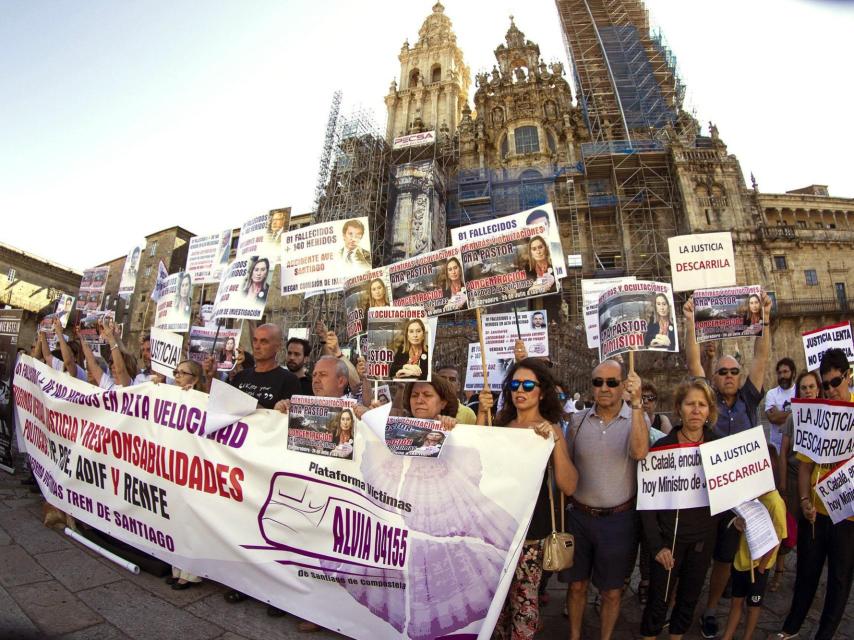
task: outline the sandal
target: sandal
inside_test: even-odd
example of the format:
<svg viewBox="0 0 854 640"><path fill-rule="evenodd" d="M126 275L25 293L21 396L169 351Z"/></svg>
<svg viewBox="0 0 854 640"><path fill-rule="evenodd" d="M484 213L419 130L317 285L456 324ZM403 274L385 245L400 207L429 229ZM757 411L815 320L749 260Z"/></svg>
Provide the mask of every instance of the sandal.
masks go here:
<svg viewBox="0 0 854 640"><path fill-rule="evenodd" d="M649 583L640 582L638 586L638 591L637 593L640 604L646 605L648 599Z"/></svg>
<svg viewBox="0 0 854 640"><path fill-rule="evenodd" d="M245 601L248 597L247 595L235 590L232 590L225 593L223 597L228 602L233 604Z"/></svg>

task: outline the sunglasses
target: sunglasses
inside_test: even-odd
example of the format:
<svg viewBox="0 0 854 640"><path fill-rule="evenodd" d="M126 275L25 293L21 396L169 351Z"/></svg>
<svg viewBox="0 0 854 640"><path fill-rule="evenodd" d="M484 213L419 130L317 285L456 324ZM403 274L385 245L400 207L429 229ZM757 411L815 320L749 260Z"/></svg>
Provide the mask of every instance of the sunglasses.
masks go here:
<svg viewBox="0 0 854 640"><path fill-rule="evenodd" d="M642 397L642 401L645 402L653 402L657 400L657 396L645 395L643 396Z"/></svg>
<svg viewBox="0 0 854 640"><path fill-rule="evenodd" d="M182 370L177 369L173 370L173 377L177 377L179 375L184 375L193 376L195 375L191 372L184 371Z"/></svg>
<svg viewBox="0 0 854 640"><path fill-rule="evenodd" d="M845 375L835 377L828 381L822 381L822 388L826 391L830 389L839 387L842 382L847 378L848 372L846 371Z"/></svg>
<svg viewBox="0 0 854 640"><path fill-rule="evenodd" d="M567 395L564 393L559 393L558 395L558 399L562 401L564 401L567 399Z"/></svg>
<svg viewBox="0 0 854 640"><path fill-rule="evenodd" d="M740 368L736 367L731 368L723 368L716 370L716 374L720 376L727 376L725 375L738 376L740 373Z"/></svg>
<svg viewBox="0 0 854 640"><path fill-rule="evenodd" d="M540 383L532 380L519 380L515 379L511 380L509 386L511 391L518 391L520 387L525 391L529 392L533 391L536 387L540 386Z"/></svg>
<svg viewBox="0 0 854 640"><path fill-rule="evenodd" d="M597 388L602 387L604 383L610 388L616 388L621 384L621 380L619 380L612 378L607 379L599 378L593 378L592 381L592 385Z"/></svg>

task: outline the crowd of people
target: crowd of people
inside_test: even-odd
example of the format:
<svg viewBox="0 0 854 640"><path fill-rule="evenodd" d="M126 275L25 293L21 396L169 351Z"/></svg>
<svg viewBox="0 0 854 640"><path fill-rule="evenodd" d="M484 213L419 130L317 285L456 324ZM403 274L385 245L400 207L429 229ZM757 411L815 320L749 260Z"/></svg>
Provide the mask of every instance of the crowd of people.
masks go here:
<svg viewBox="0 0 854 640"><path fill-rule="evenodd" d="M551 575L543 573L543 541L553 531L551 488L567 497L566 530L575 536L574 563L556 576L565 585L570 640L580 639L591 586L597 593L601 639L612 637L630 577L639 566L638 598L644 607L639 635L654 639L666 629L671 638L680 638L697 623L704 638L734 638L744 618L740 636L749 640L755 632L765 592L786 588L784 554L794 552L796 571L789 610L775 637L784 640L797 637L815 598L823 602L815 639L831 639L839 628L854 579L854 518L833 524L815 493L816 479L828 469L793 451L793 422L790 404L793 397L854 401L851 369L844 352L834 348L824 353L818 370L798 373L792 358L782 358L775 367L778 387L765 391L764 384L772 334L768 326L757 339L749 367L738 358L699 347L691 331L686 332L685 347L690 377L664 395L673 396L671 419L659 411L657 388L617 359L602 361L591 373L588 404L555 379L549 358L529 357L523 341L515 343L514 358L497 395L485 390L465 400L458 367L439 362L427 382L423 326L414 321L403 350L394 359L399 368L418 369L416 381L392 385L392 411L399 415L440 420L445 431L459 424L495 425L500 428L531 429L554 443L510 589L494 632L496 638L530 639L541 627L540 606L549 597L544 588ZM68 326L66 339L58 319L54 326L58 344L52 352L42 333L30 353L50 366L105 389L150 381L208 393L212 379L218 377L255 398L261 408L287 412L292 395L358 399L358 405L336 424L337 445L352 448L354 423L380 402L366 378L364 361L351 362L343 353L337 336L320 322L315 328L320 348L314 359L310 341L299 338L284 339L281 327L268 323L251 328L251 351L228 346L234 369L218 372L218 357L180 361L170 378L152 372L148 337L142 340L139 363L108 322L99 329L110 354L101 358ZM759 424L760 405L772 427L768 441L778 489L758 497L770 515L780 543L757 561L750 558L742 521L733 511L712 515L708 506L679 510L678 530L674 510L636 510L637 466L652 447L699 444L736 435ZM672 340L676 323L667 304L657 304L649 342ZM176 566L168 580L174 589L187 589L200 580ZM443 431L427 434L421 447L438 447ZM248 597L234 589L225 593L226 602L237 604ZM687 326L694 324L691 299L682 308ZM726 591L731 599L727 617L717 611ZM770 317L770 298L762 296L763 317ZM818 588L825 563L829 574L822 594ZM320 627L302 620L298 629L308 632ZM269 615L285 615L271 605Z"/></svg>

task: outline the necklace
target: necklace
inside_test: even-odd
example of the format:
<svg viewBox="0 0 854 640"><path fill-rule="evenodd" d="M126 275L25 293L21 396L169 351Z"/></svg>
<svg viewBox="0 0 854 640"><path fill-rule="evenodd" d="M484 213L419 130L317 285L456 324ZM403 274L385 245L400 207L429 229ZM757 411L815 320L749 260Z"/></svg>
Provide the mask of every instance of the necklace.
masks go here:
<svg viewBox="0 0 854 640"><path fill-rule="evenodd" d="M683 439L687 441L687 443L696 444L702 443L704 439L704 435L702 431L700 432L700 436L698 440L693 440L688 437L685 433L683 429L679 429L679 434Z"/></svg>

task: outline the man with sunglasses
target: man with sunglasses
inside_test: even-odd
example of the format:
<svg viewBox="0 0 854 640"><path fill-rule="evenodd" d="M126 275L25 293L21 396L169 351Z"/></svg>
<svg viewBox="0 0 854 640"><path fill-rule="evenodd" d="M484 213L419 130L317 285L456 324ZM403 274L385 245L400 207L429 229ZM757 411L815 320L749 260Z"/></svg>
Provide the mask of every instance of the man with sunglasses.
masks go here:
<svg viewBox="0 0 854 640"><path fill-rule="evenodd" d="M720 438L746 431L758 424L757 409L764 396L764 379L770 354L771 332L770 327L766 322L761 337L756 338L753 357L747 378L741 383L741 366L733 356L722 355L714 365L711 382L717 398L718 419L712 430ZM718 623L716 617L716 608L726 588L734 558L738 548L740 535L727 518L721 518L713 556L713 565L709 585L707 607L701 618L701 632L704 638L715 638L718 634ZM686 355L689 372L696 377L705 377L700 350L694 331L694 311L693 298L689 299L682 308L686 324ZM762 293L763 318L770 318L771 298Z"/></svg>
<svg viewBox="0 0 854 640"><path fill-rule="evenodd" d="M614 360L605 360L594 369L592 376L593 407L571 415L568 433L570 455L578 470L578 487L570 500L571 506L567 514L567 528L575 537L575 557L573 567L560 573L560 581L569 583L567 605L570 621L570 640L581 639L583 613L586 606L588 584L591 580L600 592L602 602L600 637L605 640L611 637L619 613L623 586L633 567L640 532L635 506L637 461L645 457L649 448L649 433L641 400L642 383L640 377L632 371L624 380L621 364ZM628 391L630 402L623 402L623 393Z"/></svg>

